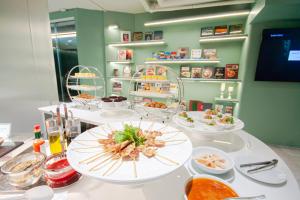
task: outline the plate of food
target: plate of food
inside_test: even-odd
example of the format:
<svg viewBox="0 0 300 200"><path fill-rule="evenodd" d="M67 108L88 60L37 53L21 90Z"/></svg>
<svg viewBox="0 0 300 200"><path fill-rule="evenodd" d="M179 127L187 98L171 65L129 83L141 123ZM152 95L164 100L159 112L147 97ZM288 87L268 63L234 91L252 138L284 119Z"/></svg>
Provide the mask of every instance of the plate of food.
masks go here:
<svg viewBox="0 0 300 200"><path fill-rule="evenodd" d="M193 127L194 125L194 119L187 114L188 113L184 111L182 112L181 112L177 115L174 116L176 121L181 124L188 127Z"/></svg>
<svg viewBox="0 0 300 200"><path fill-rule="evenodd" d="M179 126L195 133L208 134L220 134L237 131L243 129L244 125L244 123L239 119L232 116L228 114L223 114L219 112L214 114L214 115L209 112L211 111L204 111L206 112L198 111L189 111L185 113L192 119L193 119L193 126L192 126L188 123L182 123L181 117L179 116L180 112L174 116L173 117L173 121Z"/></svg>
<svg viewBox="0 0 300 200"><path fill-rule="evenodd" d="M67 157L70 164L75 170L84 175L88 176L108 182L118 184L138 184L159 178L172 172L184 164L190 157L192 153L192 145L188 137L183 133L177 129L165 124L147 121L130 121L119 123L108 123L86 131L73 140L68 148Z"/></svg>
<svg viewBox="0 0 300 200"><path fill-rule="evenodd" d="M196 147L198 148L194 148L192 156L192 161L194 164L194 166L196 166L201 169L201 170L211 174L224 174L228 172L233 169L234 165L233 161L228 154L223 151L216 148L208 147Z"/></svg>
<svg viewBox="0 0 300 200"><path fill-rule="evenodd" d="M154 102L148 102L144 103L144 104L143 106L148 109L150 108L151 109L156 109L156 110L158 109L163 110L167 110L168 108L166 104L162 102L152 101Z"/></svg>
<svg viewBox="0 0 300 200"><path fill-rule="evenodd" d="M185 190L184 199L187 200L221 200L232 197L239 197L239 195L236 189L234 189L232 185L225 181L221 179L214 176L208 175L197 175L190 177L186 182L184 190Z"/></svg>

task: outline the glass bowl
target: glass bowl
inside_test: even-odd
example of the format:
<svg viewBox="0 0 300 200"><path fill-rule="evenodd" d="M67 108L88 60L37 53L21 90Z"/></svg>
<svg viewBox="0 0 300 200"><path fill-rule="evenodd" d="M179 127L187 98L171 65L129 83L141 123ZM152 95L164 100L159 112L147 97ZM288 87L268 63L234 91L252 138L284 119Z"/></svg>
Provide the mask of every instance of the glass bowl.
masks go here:
<svg viewBox="0 0 300 200"><path fill-rule="evenodd" d="M71 184L75 182L80 178L80 174L73 169L68 162L65 151L61 153L52 155L48 157L44 163L43 167L44 171L44 177L46 181L46 182L50 187L55 188L64 187Z"/></svg>
<svg viewBox="0 0 300 200"><path fill-rule="evenodd" d="M41 167L46 158L45 154L33 152L31 153L22 154L10 160L4 164L1 168L1 172L7 176L9 184L14 186L24 188L22 187L27 187L33 185L38 182L41 177L43 173L43 171Z"/></svg>

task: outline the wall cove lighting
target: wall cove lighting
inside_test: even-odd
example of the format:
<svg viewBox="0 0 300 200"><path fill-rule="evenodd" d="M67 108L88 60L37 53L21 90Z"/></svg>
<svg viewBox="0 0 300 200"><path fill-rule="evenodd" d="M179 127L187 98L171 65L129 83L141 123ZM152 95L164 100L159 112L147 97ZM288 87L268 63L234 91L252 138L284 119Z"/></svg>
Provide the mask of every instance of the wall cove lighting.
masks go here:
<svg viewBox="0 0 300 200"><path fill-rule="evenodd" d="M148 41L150 42L135 42L121 43L109 44L110 47L114 47L129 46L145 46L149 45L149 46L153 45L151 46L158 45L162 45L166 43L163 41L150 41L152 42Z"/></svg>
<svg viewBox="0 0 300 200"><path fill-rule="evenodd" d="M246 36L234 36L230 37L218 37L220 38L215 37L207 38L209 37L205 38L200 38L199 42L207 42L222 41L229 41L240 40L244 40L248 37Z"/></svg>
<svg viewBox="0 0 300 200"><path fill-rule="evenodd" d="M227 18L234 17L245 16L249 15L250 11L246 10L242 10L244 11L238 11L222 13L217 14L205 15L196 16L192 17L188 17L171 19L161 20L144 23L144 26L155 26L172 24L188 22L200 21L205 20L212 19Z"/></svg>

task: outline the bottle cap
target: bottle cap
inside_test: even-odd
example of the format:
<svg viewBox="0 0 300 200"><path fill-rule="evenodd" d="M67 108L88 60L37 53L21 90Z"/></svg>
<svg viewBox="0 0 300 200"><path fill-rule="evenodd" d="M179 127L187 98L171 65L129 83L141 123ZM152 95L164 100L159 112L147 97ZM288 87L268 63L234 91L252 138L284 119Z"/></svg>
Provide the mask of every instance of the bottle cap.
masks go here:
<svg viewBox="0 0 300 200"><path fill-rule="evenodd" d="M34 130L39 130L40 128L40 124L36 124L35 126L34 124Z"/></svg>

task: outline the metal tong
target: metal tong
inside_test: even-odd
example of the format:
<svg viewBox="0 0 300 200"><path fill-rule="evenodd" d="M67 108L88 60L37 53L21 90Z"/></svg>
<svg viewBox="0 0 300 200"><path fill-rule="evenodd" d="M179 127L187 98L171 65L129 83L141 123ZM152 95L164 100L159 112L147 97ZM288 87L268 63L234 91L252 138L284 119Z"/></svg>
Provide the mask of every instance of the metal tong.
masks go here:
<svg viewBox="0 0 300 200"><path fill-rule="evenodd" d="M247 170L247 173L255 172L256 171L267 168L272 166L276 166L278 162L278 160L276 159L274 159L270 161L258 162L254 163L242 164L240 166L241 168L245 167L249 167L258 165L262 165L256 168Z"/></svg>

